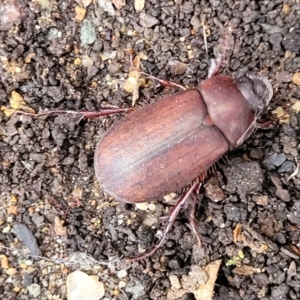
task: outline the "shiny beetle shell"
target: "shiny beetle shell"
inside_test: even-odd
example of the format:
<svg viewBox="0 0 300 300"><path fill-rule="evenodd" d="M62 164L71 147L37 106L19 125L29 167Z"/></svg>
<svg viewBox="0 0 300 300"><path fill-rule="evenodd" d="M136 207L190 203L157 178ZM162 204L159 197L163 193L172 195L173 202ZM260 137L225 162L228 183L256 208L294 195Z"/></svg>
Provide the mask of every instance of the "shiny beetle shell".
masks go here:
<svg viewBox="0 0 300 300"><path fill-rule="evenodd" d="M99 142L95 152L95 169L97 178L106 192L116 199L123 202L134 203L156 200L187 185L213 165L230 149L236 147L249 137L255 128L256 117L267 104L272 96L272 89L268 81L263 77L254 75L239 79L235 82L229 77L218 75L210 78L200 83L197 88L179 92L147 106L143 107L128 115L112 126ZM262 96L257 93L257 87L252 85L255 80L268 92Z"/></svg>

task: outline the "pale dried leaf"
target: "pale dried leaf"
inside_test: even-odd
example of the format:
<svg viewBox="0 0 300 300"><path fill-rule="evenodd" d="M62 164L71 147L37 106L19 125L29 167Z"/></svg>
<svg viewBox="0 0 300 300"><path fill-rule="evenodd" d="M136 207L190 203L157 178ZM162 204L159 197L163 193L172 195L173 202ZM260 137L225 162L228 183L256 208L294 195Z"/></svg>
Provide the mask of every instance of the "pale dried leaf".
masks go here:
<svg viewBox="0 0 300 300"><path fill-rule="evenodd" d="M103 282L99 282L95 276L90 276L83 272L78 270L68 275L66 284L67 286L67 300L98 300L102 298L105 294L105 290Z"/></svg>
<svg viewBox="0 0 300 300"><path fill-rule="evenodd" d="M145 5L145 0L135 0L134 5L136 11L138 12L143 10Z"/></svg>
<svg viewBox="0 0 300 300"><path fill-rule="evenodd" d="M288 177L287 181L288 181L293 178L296 177L299 171L299 164L296 157L295 156L296 167L293 173Z"/></svg>
<svg viewBox="0 0 300 300"><path fill-rule="evenodd" d="M283 6L282 10L285 15L288 15L290 13L291 9L290 5L286 3L283 5Z"/></svg>
<svg viewBox="0 0 300 300"><path fill-rule="evenodd" d="M82 199L83 190L77 187L72 191L72 195L74 198L81 199Z"/></svg>
<svg viewBox="0 0 300 300"><path fill-rule="evenodd" d="M122 9L126 4L126 1L124 0L112 0L112 2L118 10Z"/></svg>
<svg viewBox="0 0 300 300"><path fill-rule="evenodd" d="M233 239L234 243L236 243L240 241L241 240L242 226L240 223L238 223L235 228L233 232Z"/></svg>
<svg viewBox="0 0 300 300"><path fill-rule="evenodd" d="M109 13L112 17L113 16L115 15L115 11L112 4L110 0L98 0L98 4L104 11Z"/></svg>
<svg viewBox="0 0 300 300"><path fill-rule="evenodd" d="M167 295L168 299L177 299L181 298L184 294L189 293L193 293L197 300L203 299L208 300L212 299L213 295L214 285L217 277L218 271L221 263L221 259L211 263L204 268L204 269L198 265L191 266L191 270L188 275L183 275L180 281L176 276L172 275L170 277L171 287Z"/></svg>
<svg viewBox="0 0 300 300"><path fill-rule="evenodd" d="M256 273L261 273L261 269L246 265L240 265L242 266L237 266L233 271L233 273L241 275L248 276L252 275Z"/></svg>
<svg viewBox="0 0 300 300"><path fill-rule="evenodd" d="M275 110L272 111L272 114L276 115L276 116L278 119L280 124L287 123L285 124L289 124L290 115L285 111L284 111L282 107L278 106Z"/></svg>
<svg viewBox="0 0 300 300"><path fill-rule="evenodd" d="M197 290L193 292L194 295L197 300L202 300L204 299L209 300L213 298L213 294L215 283L221 263L221 260L216 260L205 267L205 271L206 271L208 275L208 279L205 284L200 285Z"/></svg>
<svg viewBox="0 0 300 300"><path fill-rule="evenodd" d="M300 72L296 73L294 73L292 77L292 81L295 85L300 86Z"/></svg>
<svg viewBox="0 0 300 300"><path fill-rule="evenodd" d="M132 94L132 106L134 106L139 97L139 84L140 72L136 71L137 70L133 70L129 72L129 76L125 82L123 86L123 90L130 94Z"/></svg>
<svg viewBox="0 0 300 300"><path fill-rule="evenodd" d="M6 117L8 117L8 118L12 116L16 110L11 108L8 108L4 106L1 106L1 109Z"/></svg>
<svg viewBox="0 0 300 300"><path fill-rule="evenodd" d="M83 21L85 17L86 13L86 9L83 8L79 6L76 6L75 9L75 20L79 22Z"/></svg>
<svg viewBox="0 0 300 300"><path fill-rule="evenodd" d="M299 113L300 111L300 100L296 100L296 102L292 105L292 109L297 113Z"/></svg>
<svg viewBox="0 0 300 300"><path fill-rule="evenodd" d="M12 91L10 99L10 106L14 109L18 110L19 109L21 105L25 105L26 107L26 103L23 98L18 92L14 91Z"/></svg>
<svg viewBox="0 0 300 300"><path fill-rule="evenodd" d="M65 223L58 218L60 217L55 216L54 223L54 231L56 235L61 236L66 235L67 233L67 228L63 226L63 223Z"/></svg>
<svg viewBox="0 0 300 300"><path fill-rule="evenodd" d="M91 4L92 0L77 0L76 2L80 5L86 8L87 7Z"/></svg>
<svg viewBox="0 0 300 300"><path fill-rule="evenodd" d="M268 205L268 196L264 195L260 196L259 195L256 199L255 197L255 202L259 205L265 206Z"/></svg>
<svg viewBox="0 0 300 300"><path fill-rule="evenodd" d="M8 269L10 267L9 262L9 261L6 255L2 254L0 256L0 260L1 268L4 269Z"/></svg>

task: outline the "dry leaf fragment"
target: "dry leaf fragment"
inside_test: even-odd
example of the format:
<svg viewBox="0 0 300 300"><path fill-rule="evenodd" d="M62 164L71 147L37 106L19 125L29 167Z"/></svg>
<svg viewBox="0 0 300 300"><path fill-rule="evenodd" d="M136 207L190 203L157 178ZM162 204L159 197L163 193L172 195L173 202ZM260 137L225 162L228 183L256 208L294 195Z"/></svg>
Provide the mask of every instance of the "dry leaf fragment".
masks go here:
<svg viewBox="0 0 300 300"><path fill-rule="evenodd" d="M1 106L1 109L6 117L8 117L8 118L12 116L15 111L15 109L4 107L6 106Z"/></svg>
<svg viewBox="0 0 300 300"><path fill-rule="evenodd" d="M236 243L240 241L241 240L242 226L240 223L238 223L235 228L233 232L233 239L234 243Z"/></svg>
<svg viewBox="0 0 300 300"><path fill-rule="evenodd" d="M136 12L142 11L144 8L145 4L145 0L135 0L134 5Z"/></svg>
<svg viewBox="0 0 300 300"><path fill-rule="evenodd" d="M300 101L299 100L295 100L297 101L292 105L292 109L297 113L299 113L300 111Z"/></svg>
<svg viewBox="0 0 300 300"><path fill-rule="evenodd" d="M284 3L282 10L285 15L288 15L289 14L291 9L290 5L286 3L285 5Z"/></svg>
<svg viewBox="0 0 300 300"><path fill-rule="evenodd" d="M55 216L54 223L54 231L56 235L61 236L66 235L67 233L67 228L63 226L63 223L65 223L58 218L60 217Z"/></svg>
<svg viewBox="0 0 300 300"><path fill-rule="evenodd" d="M238 267L234 268L233 273L241 275L248 276L253 275L255 273L260 273L263 271L259 268L256 268L251 266L245 265L241 265L243 266L236 266Z"/></svg>
<svg viewBox="0 0 300 300"><path fill-rule="evenodd" d="M16 216L19 214L17 210L17 206L15 205L10 205L9 207L8 205L7 212L8 216L10 214L12 214Z"/></svg>
<svg viewBox="0 0 300 300"><path fill-rule="evenodd" d="M130 94L132 94L132 106L134 106L139 96L139 89L140 83L139 81L141 73L138 71L140 68L140 58L141 57L137 56L133 59L133 68L134 69L130 70L128 77L123 86L123 90Z"/></svg>
<svg viewBox="0 0 300 300"><path fill-rule="evenodd" d="M197 265L193 265L188 275L183 275L181 281L174 275L170 277L171 287L167 295L168 299L177 299L181 297L187 293L193 293L197 300L201 300L203 299L208 300L212 299L214 287L221 261L222 260L217 260L207 265L204 269Z"/></svg>
<svg viewBox="0 0 300 300"><path fill-rule="evenodd" d="M298 86L300 86L300 72L296 73L294 73L292 77L292 82Z"/></svg>
<svg viewBox="0 0 300 300"><path fill-rule="evenodd" d="M263 238L255 231L251 228L250 227L246 227L246 229L243 228L241 224L237 224L236 228L234 230L233 237L234 243L241 243L244 247L248 247L252 250L257 252L258 253L264 253L268 250L269 246L265 243Z"/></svg>
<svg viewBox="0 0 300 300"><path fill-rule="evenodd" d="M115 15L115 11L112 4L111 0L98 0L98 4L104 11L109 13L112 17L113 16Z"/></svg>
<svg viewBox="0 0 300 300"><path fill-rule="evenodd" d="M290 115L285 111L284 111L282 107L278 106L275 110L272 111L272 114L276 115L276 116L278 119L280 124L287 123L285 124L289 124Z"/></svg>
<svg viewBox="0 0 300 300"><path fill-rule="evenodd" d="M76 0L77 3L81 6L85 7L85 8L89 6L91 4L92 0Z"/></svg>
<svg viewBox="0 0 300 300"><path fill-rule="evenodd" d="M12 108L16 110L20 108L21 105L25 105L26 107L26 103L21 95L15 91L12 91L10 101L10 105Z"/></svg>
<svg viewBox="0 0 300 300"><path fill-rule="evenodd" d="M22 110L26 112L33 113L35 113L35 111L27 105L23 98L18 92L14 91L12 91L10 99L10 105L14 111L17 110ZM10 109L9 109L5 107L1 107L1 111L2 109L6 115L10 115L11 113Z"/></svg>
<svg viewBox="0 0 300 300"><path fill-rule="evenodd" d="M221 260L216 260L205 267L205 271L206 271L208 275L208 279L206 283L199 286L197 290L193 292L196 299L199 300L207 299L208 300L213 298L213 293L215 282L217 278L218 272L221 264Z"/></svg>
<svg viewBox="0 0 300 300"><path fill-rule="evenodd" d="M105 294L105 289L103 283L97 280L96 276L90 276L85 273L78 270L68 275L66 284L67 286L67 295L68 300L98 300L102 298Z"/></svg>
<svg viewBox="0 0 300 300"><path fill-rule="evenodd" d="M9 266L9 262L7 256L3 254L0 255L1 268L3 269L7 269L11 266Z"/></svg>
<svg viewBox="0 0 300 300"><path fill-rule="evenodd" d="M112 0L112 2L118 10L122 9L126 4L126 1L124 0Z"/></svg>
<svg viewBox="0 0 300 300"><path fill-rule="evenodd" d="M184 74L184 73L186 70L188 65L179 61L175 60L171 61L170 62L169 60L168 65L172 74L176 75L180 75Z"/></svg>
<svg viewBox="0 0 300 300"><path fill-rule="evenodd" d="M83 21L84 19L86 14L86 10L83 8L79 6L76 6L75 9L75 20L79 22Z"/></svg>
<svg viewBox="0 0 300 300"><path fill-rule="evenodd" d="M296 157L295 158L296 167L293 173L288 177L287 181L288 181L296 176L297 176L297 175L299 171L299 164Z"/></svg>
<svg viewBox="0 0 300 300"><path fill-rule="evenodd" d="M268 205L268 196L264 195L260 195L262 196L254 197L255 202L259 205L265 206Z"/></svg>

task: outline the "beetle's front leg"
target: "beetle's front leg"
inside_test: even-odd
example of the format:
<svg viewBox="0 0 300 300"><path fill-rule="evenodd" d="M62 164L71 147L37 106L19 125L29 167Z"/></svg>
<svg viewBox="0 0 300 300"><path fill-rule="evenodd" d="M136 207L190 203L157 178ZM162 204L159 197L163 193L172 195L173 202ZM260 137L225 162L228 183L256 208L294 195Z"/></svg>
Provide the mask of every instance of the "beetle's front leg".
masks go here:
<svg viewBox="0 0 300 300"><path fill-rule="evenodd" d="M142 71L139 71L140 74L146 77L154 80L159 82L162 86L168 87L172 87L179 88L183 90L187 90L187 88L186 88L182 85L171 81L163 80L165 79L160 79L156 77Z"/></svg>

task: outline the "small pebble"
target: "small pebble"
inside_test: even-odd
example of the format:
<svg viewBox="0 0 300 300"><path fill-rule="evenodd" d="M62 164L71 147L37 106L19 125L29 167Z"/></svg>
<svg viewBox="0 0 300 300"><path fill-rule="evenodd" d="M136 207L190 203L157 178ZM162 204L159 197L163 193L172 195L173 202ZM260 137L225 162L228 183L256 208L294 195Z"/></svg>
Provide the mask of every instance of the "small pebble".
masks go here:
<svg viewBox="0 0 300 300"><path fill-rule="evenodd" d="M40 295L41 291L41 286L37 284L33 283L35 284L32 284L28 286L27 287L27 288L29 295L33 297L34 298L38 297Z"/></svg>
<svg viewBox="0 0 300 300"><path fill-rule="evenodd" d="M154 17L150 16L152 15L147 14L144 12L143 11L140 15L140 22L141 26L148 28L152 27L157 24L159 23L158 19Z"/></svg>
<svg viewBox="0 0 300 300"><path fill-rule="evenodd" d="M17 270L14 268L9 268L6 270L6 274L9 274L7 275L12 276L16 274Z"/></svg>
<svg viewBox="0 0 300 300"><path fill-rule="evenodd" d="M120 281L118 285L119 288L124 288L126 286L126 282L122 281Z"/></svg>
<svg viewBox="0 0 300 300"><path fill-rule="evenodd" d="M84 19L82 25L80 35L80 39L82 44L85 45L89 45L93 43L96 39L96 32L94 27L91 21L86 19Z"/></svg>
<svg viewBox="0 0 300 300"><path fill-rule="evenodd" d="M286 157L284 153L273 153L272 155L263 161L263 164L265 168L269 171L273 170L277 167L281 166L286 159Z"/></svg>
<svg viewBox="0 0 300 300"><path fill-rule="evenodd" d="M121 270L117 273L117 277L119 278L123 278L127 276L127 271L125 270Z"/></svg>

